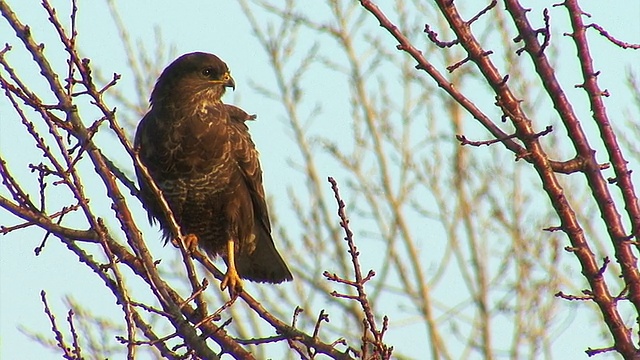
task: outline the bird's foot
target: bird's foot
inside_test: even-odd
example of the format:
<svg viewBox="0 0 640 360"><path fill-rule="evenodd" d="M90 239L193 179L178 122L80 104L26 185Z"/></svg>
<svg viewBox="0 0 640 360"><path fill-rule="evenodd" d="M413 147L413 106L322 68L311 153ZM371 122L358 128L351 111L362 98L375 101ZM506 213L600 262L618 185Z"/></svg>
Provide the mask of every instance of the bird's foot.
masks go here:
<svg viewBox="0 0 640 360"><path fill-rule="evenodd" d="M235 245L234 240L231 239L227 241L227 271L221 283L220 287L223 291L227 288L229 289L229 293L232 298L238 294L242 291L242 282L238 273L237 272L235 262Z"/></svg>
<svg viewBox="0 0 640 360"><path fill-rule="evenodd" d="M198 242L198 237L194 234L186 234L188 235L184 236L183 241L185 248L189 253L191 253L197 248Z"/></svg>
<svg viewBox="0 0 640 360"><path fill-rule="evenodd" d="M234 266L229 266L225 275L220 285L221 290L225 291L224 290L228 288L230 296L233 297L241 292L242 292L242 281L237 272Z"/></svg>

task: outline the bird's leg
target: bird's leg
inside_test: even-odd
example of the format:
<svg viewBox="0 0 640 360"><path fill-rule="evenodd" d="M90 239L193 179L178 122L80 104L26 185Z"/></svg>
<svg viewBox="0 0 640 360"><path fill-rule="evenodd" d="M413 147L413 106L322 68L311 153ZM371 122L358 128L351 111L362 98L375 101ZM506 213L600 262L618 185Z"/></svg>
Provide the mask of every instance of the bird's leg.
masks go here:
<svg viewBox="0 0 640 360"><path fill-rule="evenodd" d="M220 286L221 290L225 290L228 286L230 294L232 297L237 293L242 292L242 282L237 272L235 264L235 244L233 239L229 239L227 243L227 271L222 281Z"/></svg>

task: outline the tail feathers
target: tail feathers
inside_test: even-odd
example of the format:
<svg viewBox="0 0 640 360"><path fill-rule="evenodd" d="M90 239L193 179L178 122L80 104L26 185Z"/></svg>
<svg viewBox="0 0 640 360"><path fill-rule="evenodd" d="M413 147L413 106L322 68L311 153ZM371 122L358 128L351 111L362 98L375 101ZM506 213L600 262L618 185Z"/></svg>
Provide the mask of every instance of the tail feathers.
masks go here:
<svg viewBox="0 0 640 360"><path fill-rule="evenodd" d="M257 282L280 283L284 281L291 281L293 277L282 257L279 254L269 233L261 229L256 244L255 250L250 254L236 254L236 266L240 277L248 280Z"/></svg>

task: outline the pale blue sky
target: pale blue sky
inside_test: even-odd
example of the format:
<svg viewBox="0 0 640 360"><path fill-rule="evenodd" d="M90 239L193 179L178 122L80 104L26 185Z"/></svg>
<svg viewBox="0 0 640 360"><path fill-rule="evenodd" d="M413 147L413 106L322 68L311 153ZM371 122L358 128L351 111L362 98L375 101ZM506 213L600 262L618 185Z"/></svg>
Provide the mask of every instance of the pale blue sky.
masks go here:
<svg viewBox="0 0 640 360"><path fill-rule="evenodd" d="M284 214L291 211L286 200L286 185L295 184L296 175L288 168L287 161L295 156L286 146L289 132L282 120L282 109L249 88L250 81L258 83L271 81L269 65L249 30L249 26L238 5L229 1L120 1L121 15L132 37L143 40L152 50L154 45L154 26L161 29L165 43L175 46L177 54L195 51L215 52L230 65L238 90L226 96L226 102L235 103L259 114L259 121L251 125L251 130L262 156L266 190L276 199L274 207ZM38 293L43 289L47 290L49 302L61 323L67 310L61 299L69 293L82 304L91 303L93 308L110 308L119 316L111 295L96 278L55 239L51 239L45 252L39 257L34 256L33 249L42 238L41 231L25 230L0 238L0 359L56 359L61 357L40 347L17 330L18 326L47 332L49 328ZM124 75L118 89L134 96L133 84L126 70L126 58L105 3L101 1L80 2L79 23L81 50L106 74L116 72ZM623 121L623 115L615 110L629 100L623 80L626 69L632 65L638 71L640 60L639 51L622 51L599 38L591 42L594 52L601 54L596 60L596 68L602 70L601 85L613 95L607 102L613 121ZM635 1L619 1L607 2L583 1L585 10L597 14L597 21L616 36L622 35L626 41L640 43L640 5ZM11 121L12 110L3 98L0 102L0 154L9 160L38 155L38 151L22 147L21 125ZM23 21L31 26L34 35L39 42L55 44L56 40L38 0L13 0L8 2ZM553 345L556 358L586 358L583 352L588 346L607 345L595 332L586 330L564 332ZM33 69L3 17L0 21L0 43L10 42L18 50L11 54L10 61L27 72ZM419 357L418 343L427 340L412 333L390 333L390 343L407 354ZM593 304L578 307L576 330L597 314ZM10 214L0 208L0 225L15 224L19 222ZM68 12L67 0L52 1L61 15ZM46 47L51 56L59 58L63 55L58 47ZM320 87L332 90L331 79L317 79ZM345 124L332 123L329 130L339 134ZM334 175L333 164L325 164L323 176ZM323 101L330 102L332 96L341 96L337 91L328 91ZM145 215L139 207L136 212L142 219ZM25 169L16 176L30 176ZM571 310L559 299L558 306ZM173 251L160 248L158 243L156 251ZM393 308L387 312L393 320ZM602 355L599 359L615 357ZM88 291L77 291L82 286ZM272 141L279 136L282 141ZM571 57L573 50L565 54Z"/></svg>

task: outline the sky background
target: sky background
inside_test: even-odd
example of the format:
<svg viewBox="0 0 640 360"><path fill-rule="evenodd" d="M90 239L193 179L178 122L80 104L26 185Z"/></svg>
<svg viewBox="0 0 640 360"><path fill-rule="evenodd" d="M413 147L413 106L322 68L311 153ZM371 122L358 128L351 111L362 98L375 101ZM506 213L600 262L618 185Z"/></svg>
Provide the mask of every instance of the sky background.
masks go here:
<svg viewBox="0 0 640 360"><path fill-rule="evenodd" d="M176 55L199 50L217 54L229 64L238 89L225 97L225 102L237 104L259 114L259 121L251 124L253 137L261 153L261 159L265 173L265 189L274 199L273 205L284 218L289 211L285 186L296 182L288 163L295 157L286 146L290 131L286 126L282 109L250 87L249 83L268 84L272 82L269 66L252 33L240 6L231 1L184 1L118 1L121 16L132 38L152 50L155 45L156 30L160 29L165 43L175 47ZM62 299L70 293L81 304L89 303L93 308L109 308L118 313L110 293L103 289L103 285L56 240L50 241L42 255L35 257L33 251L42 238L41 231L29 229L0 237L0 359L53 359L61 357L28 339L18 328L36 329L45 332L49 329L47 318L43 315L39 292L46 289L50 305L62 321L67 308ZM138 99L126 60L127 58L105 1L80 1L78 23L80 48L104 74L117 73L124 75L117 88L134 99ZM606 63L601 85L614 96L606 101L616 121L622 121L625 115L615 111L630 100L623 81L624 75L629 67L640 69L638 51L621 51L591 33L593 53L605 54L596 60L596 69L603 69ZM597 21L614 35L635 43L640 43L640 5L635 1L583 1L585 10L597 15ZM593 304L574 307L558 300L558 305L577 318L574 329L585 330L562 332L554 344L554 358L587 358L583 351L589 346L608 345L597 333L588 329L594 308ZM3 97L0 101L0 154L10 162L25 157L38 157L38 150L21 147L26 138L22 138L22 125L11 120L14 112ZM7 1L23 22L30 26L38 42L58 44L39 1L34 0ZM11 53L10 61L25 73L37 73L4 18L0 20L0 43L10 42L18 50ZM392 335L390 343L410 354L420 354L409 350L424 340L409 333ZM340 94L331 90L337 85L327 78L317 78L317 82L325 103L331 103ZM0 209L0 226L20 223L10 213ZM69 6L66 1L52 1L59 14L67 14ZM64 55L59 47L46 47L48 54L53 58L63 59ZM326 163L322 176L335 175L334 164ZM338 137L345 132L340 124L328 131ZM31 178L27 169L16 173L17 177ZM44 89L46 84L35 78L34 87ZM145 215L140 207L133 211L142 219ZM158 246L154 250L160 252L174 250ZM323 116L332 116L331 112L340 110L329 108ZM393 49L394 41L388 36L389 49ZM393 320L394 308L387 311ZM565 56L572 56L574 51L567 51ZM601 359L617 357L601 355ZM309 1L307 6L313 7L315 3ZM371 15L370 23L376 24Z"/></svg>

